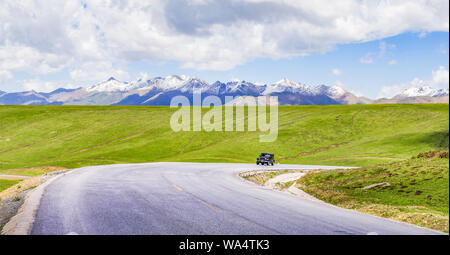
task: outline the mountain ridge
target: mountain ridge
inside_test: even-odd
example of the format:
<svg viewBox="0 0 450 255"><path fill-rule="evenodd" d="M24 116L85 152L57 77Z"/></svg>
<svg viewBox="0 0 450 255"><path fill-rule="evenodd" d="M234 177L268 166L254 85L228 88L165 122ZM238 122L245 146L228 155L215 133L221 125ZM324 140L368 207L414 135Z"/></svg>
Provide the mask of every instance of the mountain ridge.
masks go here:
<svg viewBox="0 0 450 255"><path fill-rule="evenodd" d="M203 98L209 96L217 96L225 103L225 96L240 97L251 96L255 97L278 96L279 105L320 105L353 104L398 103L448 102L448 89L435 89L429 86L409 88L389 99L384 98L375 100L355 95L338 86L328 86L323 84L315 86L307 85L284 78L277 82L269 84L262 84L245 81L231 81L225 82L217 81L211 84L196 77L191 77L184 75L172 75L165 77L156 77L148 79L139 79L129 82L122 82L112 77L94 84L74 89L59 88L49 93L29 91L9 93L0 91L0 104L23 105L21 104L38 105L62 104L69 105L170 105L171 99L175 96L186 96L192 105L192 95L194 91L200 91ZM234 100L238 103L243 100Z"/></svg>

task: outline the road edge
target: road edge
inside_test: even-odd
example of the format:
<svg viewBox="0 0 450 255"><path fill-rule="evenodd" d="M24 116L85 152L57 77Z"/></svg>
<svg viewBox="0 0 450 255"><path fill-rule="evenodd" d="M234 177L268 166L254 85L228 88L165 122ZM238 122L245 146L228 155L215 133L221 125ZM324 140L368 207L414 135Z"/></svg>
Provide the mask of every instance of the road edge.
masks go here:
<svg viewBox="0 0 450 255"><path fill-rule="evenodd" d="M381 219L387 221L404 224L410 226L434 232L439 235L450 235L450 233L448 233L433 229L424 227L417 225L401 221L372 214L361 212L354 209L350 209L331 204L319 199L312 195L300 189L295 187L298 190L307 195L308 196L303 196L291 191L290 192L287 188L286 192L270 188L264 186L248 180L244 178L241 174L254 174L261 173L267 171L271 171L273 169L265 169L261 171L257 170L251 170L239 172L235 176L245 183L253 185L269 190L282 193L302 199L309 200L310 202L321 203L327 206L337 208L344 210L350 211L357 214L362 214L367 215ZM318 170L316 169L308 169L305 171ZM280 171L280 169L276 169L273 171ZM358 168L356 167L345 167L348 168Z"/></svg>
<svg viewBox="0 0 450 255"><path fill-rule="evenodd" d="M235 176L240 179L242 181L248 184L255 185L261 188L273 191L287 194L293 196L308 200L314 202L327 204L329 204L307 193L302 190L297 188L293 185L288 188L284 190L279 190L266 186L257 184L257 183L250 181L245 178L244 177L249 175L263 173L263 172L278 171L282 171L287 169L265 169L261 170L257 169L259 170L251 170L239 172ZM310 168L312 169L288 169L290 170L306 172L316 170L318 169L316 169Z"/></svg>
<svg viewBox="0 0 450 255"><path fill-rule="evenodd" d="M29 235L31 231L40 202L46 187L59 177L63 176L68 172L56 175L50 178L30 192L24 197L24 202L19 209L16 215L15 215L6 223L1 232L2 235Z"/></svg>

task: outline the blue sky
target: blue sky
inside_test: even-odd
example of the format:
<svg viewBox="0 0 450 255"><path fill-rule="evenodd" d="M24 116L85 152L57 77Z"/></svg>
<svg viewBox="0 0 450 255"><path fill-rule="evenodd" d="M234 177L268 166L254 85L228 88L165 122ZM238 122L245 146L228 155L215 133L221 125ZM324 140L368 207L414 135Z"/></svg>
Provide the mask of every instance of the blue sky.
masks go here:
<svg viewBox="0 0 450 255"><path fill-rule="evenodd" d="M381 87L411 82L415 77L424 80L431 80L433 70L438 70L442 65L447 71L449 67L449 32L434 32L423 36L418 33L406 33L376 41L338 45L332 50L326 53L302 57L283 58L276 60L268 58L258 58L226 71L200 71L180 68L176 62L169 62L162 64L153 64L149 62L138 62L130 65L132 77L138 77L139 73L146 72L150 77L159 76L165 76L173 74L183 74L199 77L209 82L219 81L227 81L235 79L264 83L272 83L284 78L310 85L326 84L331 85L340 84L347 90L371 97L377 97ZM373 63L362 63L361 59L369 55ZM379 46L383 44L389 45L384 53ZM334 74L333 69L338 69L340 73Z"/></svg>
<svg viewBox="0 0 450 255"><path fill-rule="evenodd" d="M340 4L318 1L314 3L291 1L281 4L276 1L245 1L173 0L148 4L129 1L113 2L93 1L75 1L68 3L48 1L30 1L29 5L2 2L6 15L0 17L1 24L5 24L0 30L0 91L21 91L26 90L49 91L59 87L75 87L89 85L106 79L111 76L123 81L128 81L143 77L151 77L181 74L198 77L209 82L219 81L242 80L263 83L272 83L284 78L310 85L338 85L351 92L371 98L388 97L410 86L427 85L448 89L449 50L448 15L448 1L425 2L421 1L398 2L374 1L367 3L349 0ZM53 8L39 9L46 4Z"/></svg>

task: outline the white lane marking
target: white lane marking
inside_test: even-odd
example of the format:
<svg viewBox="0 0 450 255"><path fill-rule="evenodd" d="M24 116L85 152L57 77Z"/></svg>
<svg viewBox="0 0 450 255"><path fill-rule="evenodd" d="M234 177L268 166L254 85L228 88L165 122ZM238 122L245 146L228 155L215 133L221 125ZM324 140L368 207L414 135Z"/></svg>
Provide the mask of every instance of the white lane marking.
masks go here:
<svg viewBox="0 0 450 255"><path fill-rule="evenodd" d="M367 235L378 235L378 233L376 232L368 232Z"/></svg>
<svg viewBox="0 0 450 255"><path fill-rule="evenodd" d="M69 232L65 235L80 235L78 233L74 232Z"/></svg>

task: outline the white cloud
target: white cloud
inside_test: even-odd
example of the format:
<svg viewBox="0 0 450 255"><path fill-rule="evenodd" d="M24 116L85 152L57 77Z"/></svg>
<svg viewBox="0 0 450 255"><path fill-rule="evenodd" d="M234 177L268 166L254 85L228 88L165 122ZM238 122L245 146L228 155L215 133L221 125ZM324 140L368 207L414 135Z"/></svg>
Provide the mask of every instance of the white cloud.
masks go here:
<svg viewBox="0 0 450 255"><path fill-rule="evenodd" d="M364 95L361 91L353 89L350 89L349 92L358 97L364 97Z"/></svg>
<svg viewBox="0 0 450 255"><path fill-rule="evenodd" d="M411 31L418 32L449 31L448 0L418 1L360 1L356 0L336 1L299 1L293 0L279 1L235 0L211 1L207 0L127 1L85 0L86 8L78 1L41 0L27 1L12 1L0 0L0 70L14 71L18 70L38 74L57 72L67 68L77 80L89 78L88 70L82 66L86 63L118 63L125 64L130 61L155 60L173 60L179 62L182 67L195 69L226 70L258 57L278 59L326 52L338 44L376 40ZM361 58L362 63L373 63L373 58Z"/></svg>
<svg viewBox="0 0 450 255"><path fill-rule="evenodd" d="M11 72L4 70L0 70L0 83L2 83L13 78L13 74L12 76Z"/></svg>
<svg viewBox="0 0 450 255"><path fill-rule="evenodd" d="M137 79L140 79L144 81L150 79L150 75L146 72L140 72L138 75Z"/></svg>
<svg viewBox="0 0 450 255"><path fill-rule="evenodd" d="M438 70L434 71L432 71L432 82L431 80L432 86L434 86L440 88L448 88L449 86L449 71L444 68L446 67L440 66Z"/></svg>
<svg viewBox="0 0 450 255"><path fill-rule="evenodd" d="M23 71L34 74L43 74L61 71L70 61L68 56L51 53L42 52L37 49L28 46L24 46L12 45L8 43L3 45L0 44L0 70L13 71Z"/></svg>
<svg viewBox="0 0 450 255"><path fill-rule="evenodd" d="M391 98L399 94L412 85L410 83L406 83L406 84L395 85L391 86L383 86L378 96L378 98Z"/></svg>
<svg viewBox="0 0 450 255"><path fill-rule="evenodd" d="M378 53L372 52L368 52L367 54L360 58L360 62L364 64L372 64L374 61L374 57L381 58L383 58L387 56L385 55L389 55L390 51L396 48L396 45L394 44L390 44L383 41L379 42L379 47Z"/></svg>
<svg viewBox="0 0 450 255"><path fill-rule="evenodd" d="M344 84L340 81L338 79L335 83L335 87L336 86L343 88L344 88Z"/></svg>
<svg viewBox="0 0 450 255"><path fill-rule="evenodd" d="M440 44L438 51L440 54L447 55L448 53L449 46L447 44L447 46L443 44Z"/></svg>
<svg viewBox="0 0 450 255"><path fill-rule="evenodd" d="M379 51L378 56L381 57L385 57L386 54L391 50L396 48L396 45L394 44L389 44L383 41L382 40L379 44Z"/></svg>
<svg viewBox="0 0 450 255"><path fill-rule="evenodd" d="M79 69L75 69L70 72L70 77L75 81L94 81L105 80L112 76L113 77L119 80L126 80L130 78L128 72L120 68L114 68L112 64L108 62L87 62L80 65Z"/></svg>
<svg viewBox="0 0 450 255"><path fill-rule="evenodd" d="M33 91L44 92L50 92L55 90L59 88L74 88L78 87L74 85L66 82L60 81L43 81L39 79L31 79L29 80L25 80L21 82L23 82L23 86L26 91L35 90Z"/></svg>
<svg viewBox="0 0 450 255"><path fill-rule="evenodd" d="M417 87L428 86L435 88L449 88L449 71L444 68L446 67L440 66L439 69L432 71L431 80L423 80L419 78L414 78L411 82L405 83L389 86L383 86L379 94L378 98L391 98L402 92L406 89L413 87Z"/></svg>
<svg viewBox="0 0 450 255"><path fill-rule="evenodd" d="M418 35L419 38L425 38L426 37L428 33L425 31L421 31Z"/></svg>
<svg viewBox="0 0 450 255"><path fill-rule="evenodd" d="M338 80L336 80L334 86L336 86L345 90L346 91L347 91L358 97L362 97L365 95L358 90L353 89L355 88L345 88L349 86L347 86L342 82Z"/></svg>
<svg viewBox="0 0 450 255"><path fill-rule="evenodd" d="M335 75L339 75L343 73L342 72L340 69L336 68L335 68L331 70L333 71L331 72Z"/></svg>
<svg viewBox="0 0 450 255"><path fill-rule="evenodd" d="M373 63L373 59L372 57L373 53L367 53L366 55L361 58L360 57L360 62L364 64L371 64Z"/></svg>
<svg viewBox="0 0 450 255"><path fill-rule="evenodd" d="M389 65L393 65L397 64L397 61L394 59L390 60L388 63Z"/></svg>

